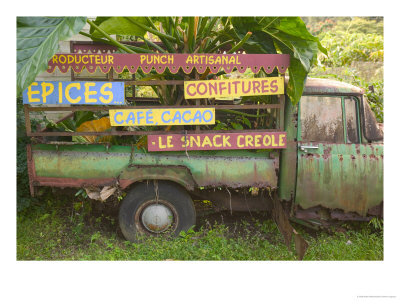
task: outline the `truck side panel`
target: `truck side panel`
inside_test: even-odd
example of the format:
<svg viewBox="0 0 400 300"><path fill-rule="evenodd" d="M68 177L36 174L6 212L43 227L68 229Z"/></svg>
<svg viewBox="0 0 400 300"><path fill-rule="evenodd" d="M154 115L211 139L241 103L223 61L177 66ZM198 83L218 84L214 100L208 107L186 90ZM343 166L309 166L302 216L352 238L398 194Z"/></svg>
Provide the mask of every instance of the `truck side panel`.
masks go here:
<svg viewBox="0 0 400 300"><path fill-rule="evenodd" d="M279 179L278 190L280 199L285 201L289 201L294 200L295 190L296 186L297 162L297 143L296 139L297 135L297 106L293 106L289 98L287 98L285 102L284 128L287 133L287 148L281 150L280 158Z"/></svg>
<svg viewBox="0 0 400 300"><path fill-rule="evenodd" d="M364 217L369 209L380 204L383 200L383 144L321 144L316 144L319 148L308 153L301 153L298 162L298 170L296 196L296 203L304 209L320 205L327 208L334 209L341 209L347 212L355 212Z"/></svg>
<svg viewBox="0 0 400 300"><path fill-rule="evenodd" d="M185 152L157 153L145 153L141 150L133 149L129 146L111 146L107 149L104 145L33 145L32 155L35 173L33 181L39 186L42 179L59 181L58 186L62 186L62 182L76 181L78 187L86 183L91 184L97 180L99 185L118 179L129 181L144 179L145 175L139 176L132 171L132 167L140 168L159 167L150 169L152 176L146 179L156 179L157 171L162 179L168 168L180 168L185 167L188 171L174 171L178 177L176 181L185 181L189 186L191 181L197 186L210 187L226 186L234 188L239 187L277 187L277 172L279 165L278 155L274 158L270 158L270 152L232 151L211 151L199 153L189 152L187 156ZM191 175L193 179L183 180L181 174ZM174 177L171 172L168 178ZM147 174L142 169L142 174Z"/></svg>

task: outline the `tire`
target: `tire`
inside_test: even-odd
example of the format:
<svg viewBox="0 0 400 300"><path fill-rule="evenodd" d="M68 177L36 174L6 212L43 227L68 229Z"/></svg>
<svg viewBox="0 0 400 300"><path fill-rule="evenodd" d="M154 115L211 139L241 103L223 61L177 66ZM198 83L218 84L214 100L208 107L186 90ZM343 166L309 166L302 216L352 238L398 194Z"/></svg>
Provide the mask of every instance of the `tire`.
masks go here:
<svg viewBox="0 0 400 300"><path fill-rule="evenodd" d="M196 214L192 199L188 193L183 187L171 182L159 181L153 182L145 182L136 184L128 193L121 203L119 211L119 223L122 233L127 240L133 242L137 240L138 235L161 235L170 234L177 235L182 231L186 231L196 223Z"/></svg>

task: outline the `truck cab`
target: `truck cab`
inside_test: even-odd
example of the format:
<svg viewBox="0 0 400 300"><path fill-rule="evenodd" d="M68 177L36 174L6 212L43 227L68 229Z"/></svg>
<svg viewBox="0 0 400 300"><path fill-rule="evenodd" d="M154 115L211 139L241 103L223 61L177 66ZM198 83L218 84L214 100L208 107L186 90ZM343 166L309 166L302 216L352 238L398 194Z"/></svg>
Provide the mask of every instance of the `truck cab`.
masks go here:
<svg viewBox="0 0 400 300"><path fill-rule="evenodd" d="M284 201L291 201L293 205L292 214L301 219L320 218L330 218L342 220L366 220L368 215L383 215L383 133L369 105L362 89L345 83L326 79L308 78L304 92L297 106L292 106L287 100L285 110L285 129L288 134L288 147L281 152L279 187L279 196Z"/></svg>

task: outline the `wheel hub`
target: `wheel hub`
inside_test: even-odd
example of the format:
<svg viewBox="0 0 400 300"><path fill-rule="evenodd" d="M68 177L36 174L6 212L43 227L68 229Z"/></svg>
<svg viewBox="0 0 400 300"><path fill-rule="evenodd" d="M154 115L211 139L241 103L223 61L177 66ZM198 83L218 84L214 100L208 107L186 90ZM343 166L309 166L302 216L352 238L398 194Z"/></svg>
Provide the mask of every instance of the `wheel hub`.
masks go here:
<svg viewBox="0 0 400 300"><path fill-rule="evenodd" d="M155 233L159 233L163 232L169 228L173 222L173 214L171 210L166 206L162 204L152 204L144 208L141 216L141 220L144 227L149 231Z"/></svg>

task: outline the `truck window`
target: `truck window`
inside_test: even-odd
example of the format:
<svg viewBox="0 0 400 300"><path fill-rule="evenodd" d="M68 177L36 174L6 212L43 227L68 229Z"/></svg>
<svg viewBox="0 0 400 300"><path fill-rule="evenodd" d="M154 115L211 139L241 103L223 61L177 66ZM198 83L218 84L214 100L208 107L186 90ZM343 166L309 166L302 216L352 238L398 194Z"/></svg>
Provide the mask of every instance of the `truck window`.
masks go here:
<svg viewBox="0 0 400 300"><path fill-rule="evenodd" d="M300 103L300 113L301 135L301 140L307 142L317 142L340 143L344 143L344 132L342 112L342 104L341 97L306 96L302 96Z"/></svg>
<svg viewBox="0 0 400 300"><path fill-rule="evenodd" d="M347 139L347 143L359 143L359 138L358 129L357 122L358 124L357 115L357 104L355 99L353 98L345 98L344 101L345 101L346 129Z"/></svg>
<svg viewBox="0 0 400 300"><path fill-rule="evenodd" d="M370 142L373 141L382 141L383 139L383 132L380 128L376 120L376 118L368 103L366 96L363 97L362 106L363 126L365 138Z"/></svg>

